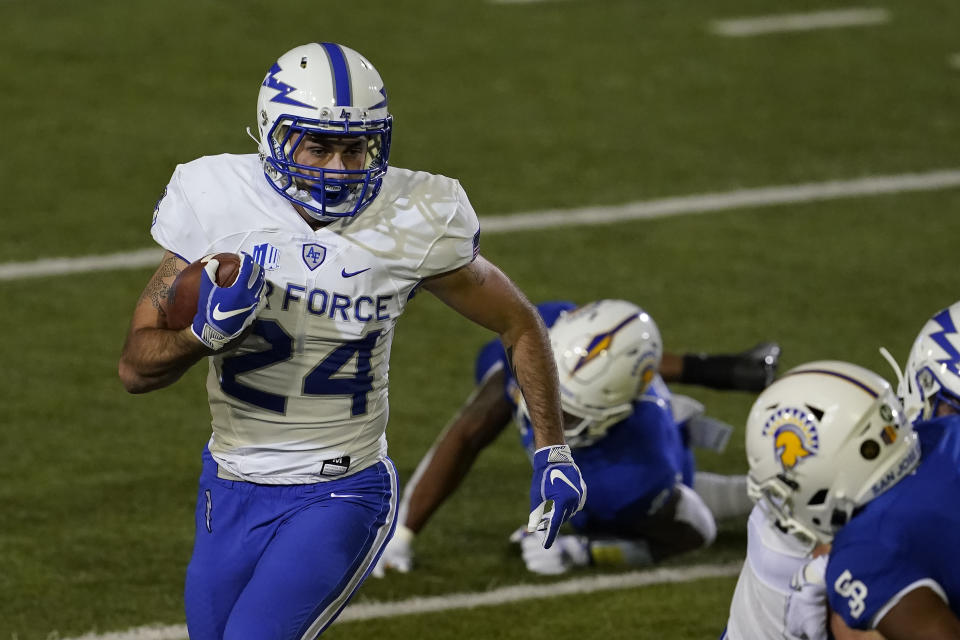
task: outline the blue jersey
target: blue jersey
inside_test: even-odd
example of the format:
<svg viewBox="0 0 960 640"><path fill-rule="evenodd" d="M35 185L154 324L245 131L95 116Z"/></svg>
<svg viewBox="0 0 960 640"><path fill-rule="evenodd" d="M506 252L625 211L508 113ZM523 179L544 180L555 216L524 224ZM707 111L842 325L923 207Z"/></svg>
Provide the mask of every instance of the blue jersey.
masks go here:
<svg viewBox="0 0 960 640"><path fill-rule="evenodd" d="M840 614L851 628L871 629L906 593L920 586L928 586L944 598L956 615L960 618L960 511L957 507L957 497L960 493L960 416L948 416L920 423L915 428L920 436L922 458L917 470L867 505L839 531L833 543L826 575L830 606Z"/></svg>
<svg viewBox="0 0 960 640"><path fill-rule="evenodd" d="M571 519L571 523L578 531L616 535L640 535L639 531L630 530L631 525L641 521L667 498L678 480L692 484L693 468L693 455L684 444L681 430L673 418L669 391L658 377L642 397L635 401L633 413L629 417L612 427L603 438L589 446L573 448L573 455L588 489L586 507ZM499 340L492 340L481 349L476 359L475 378L478 383L501 367L505 372L504 396L515 410L519 399L519 389L507 363L505 352ZM562 312L577 308L572 302L557 301L542 304L537 307L546 325L551 327ZM529 456L534 452L533 435L529 425L519 425L521 441Z"/></svg>

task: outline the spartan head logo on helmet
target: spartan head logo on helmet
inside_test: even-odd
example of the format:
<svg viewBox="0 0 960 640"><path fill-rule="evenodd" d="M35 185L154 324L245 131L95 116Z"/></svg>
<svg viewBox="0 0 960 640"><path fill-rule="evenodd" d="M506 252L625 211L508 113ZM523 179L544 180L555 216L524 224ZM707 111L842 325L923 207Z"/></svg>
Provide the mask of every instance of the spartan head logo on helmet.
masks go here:
<svg viewBox="0 0 960 640"><path fill-rule="evenodd" d="M819 437L814 416L806 409L790 407L784 407L776 411L767 421L763 430L763 435L771 435L774 453L785 471L792 469L806 458L816 454L819 448Z"/></svg>

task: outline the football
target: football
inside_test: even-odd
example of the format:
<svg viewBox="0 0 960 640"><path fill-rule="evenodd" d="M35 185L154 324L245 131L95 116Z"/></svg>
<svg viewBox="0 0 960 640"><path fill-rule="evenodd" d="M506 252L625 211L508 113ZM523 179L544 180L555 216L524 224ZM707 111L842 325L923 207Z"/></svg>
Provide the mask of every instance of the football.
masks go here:
<svg viewBox="0 0 960 640"><path fill-rule="evenodd" d="M198 309L198 300L201 271L209 260L216 258L219 263L216 276L216 282L218 286L225 287L232 285L236 280L241 264L241 257L233 253L219 253L206 256L192 263L179 273L168 294L164 310L166 317L166 326L170 329L181 330L191 325Z"/></svg>

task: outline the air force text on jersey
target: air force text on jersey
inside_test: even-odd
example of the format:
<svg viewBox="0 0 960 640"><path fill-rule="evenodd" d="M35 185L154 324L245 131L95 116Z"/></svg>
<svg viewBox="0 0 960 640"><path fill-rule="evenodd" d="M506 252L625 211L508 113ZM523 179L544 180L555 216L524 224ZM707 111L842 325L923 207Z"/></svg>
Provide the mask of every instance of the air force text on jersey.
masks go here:
<svg viewBox="0 0 960 640"><path fill-rule="evenodd" d="M363 323L388 320L392 317L388 307L393 299L394 295L364 295L355 296L319 288L313 288L308 291L306 286L288 282L282 292L277 291L278 288L268 281L265 293L267 298L266 309L272 309L279 303L279 310L288 311L300 304L304 305L307 312L317 316L324 316L333 320L354 321Z"/></svg>

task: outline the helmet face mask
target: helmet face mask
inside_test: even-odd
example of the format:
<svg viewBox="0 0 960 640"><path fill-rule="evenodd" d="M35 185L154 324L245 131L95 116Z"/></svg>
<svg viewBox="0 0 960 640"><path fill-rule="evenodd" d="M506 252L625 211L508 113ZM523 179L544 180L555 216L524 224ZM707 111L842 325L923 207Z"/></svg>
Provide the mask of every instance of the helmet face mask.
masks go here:
<svg viewBox="0 0 960 640"><path fill-rule="evenodd" d="M937 415L942 405L948 405L954 413L960 413L960 335L957 330L957 324L960 320L960 303L956 303L934 315L924 326L912 345L898 393L903 399L906 412L912 422L931 419Z"/></svg>
<svg viewBox="0 0 960 640"><path fill-rule="evenodd" d="M819 543L817 534L795 517L792 496L793 487L788 478L781 476L774 479L770 479L761 484L757 483L748 475L748 494L751 499L762 502L768 516L774 524L784 532L793 536L805 546L811 549Z"/></svg>
<svg viewBox="0 0 960 640"><path fill-rule="evenodd" d="M550 330L551 346L558 369L561 405L564 412L570 416L565 422L565 439L573 447L588 446L604 436L611 427L625 419L633 412L633 401L644 392L658 371L662 354L662 343L659 331L651 316L632 303L621 300L602 300L562 314Z"/></svg>
<svg viewBox="0 0 960 640"><path fill-rule="evenodd" d="M836 532L850 520L856 510L887 490L912 471L920 460L918 440L889 384L872 371L848 363L822 360L795 368L775 382L757 398L747 420L748 491L751 498L763 504L768 514L781 530L793 535L809 547L831 541Z"/></svg>
<svg viewBox="0 0 960 640"><path fill-rule="evenodd" d="M329 221L356 215L368 206L379 193L388 165L392 128L392 117L388 112L386 94L382 81L373 65L353 49L330 43L316 43L298 47L281 56L265 77L258 100L259 151L266 178L275 191L304 210L317 221ZM323 168L297 161L299 148L308 142L329 139L347 143L354 138L366 145L363 161L356 167Z"/></svg>

